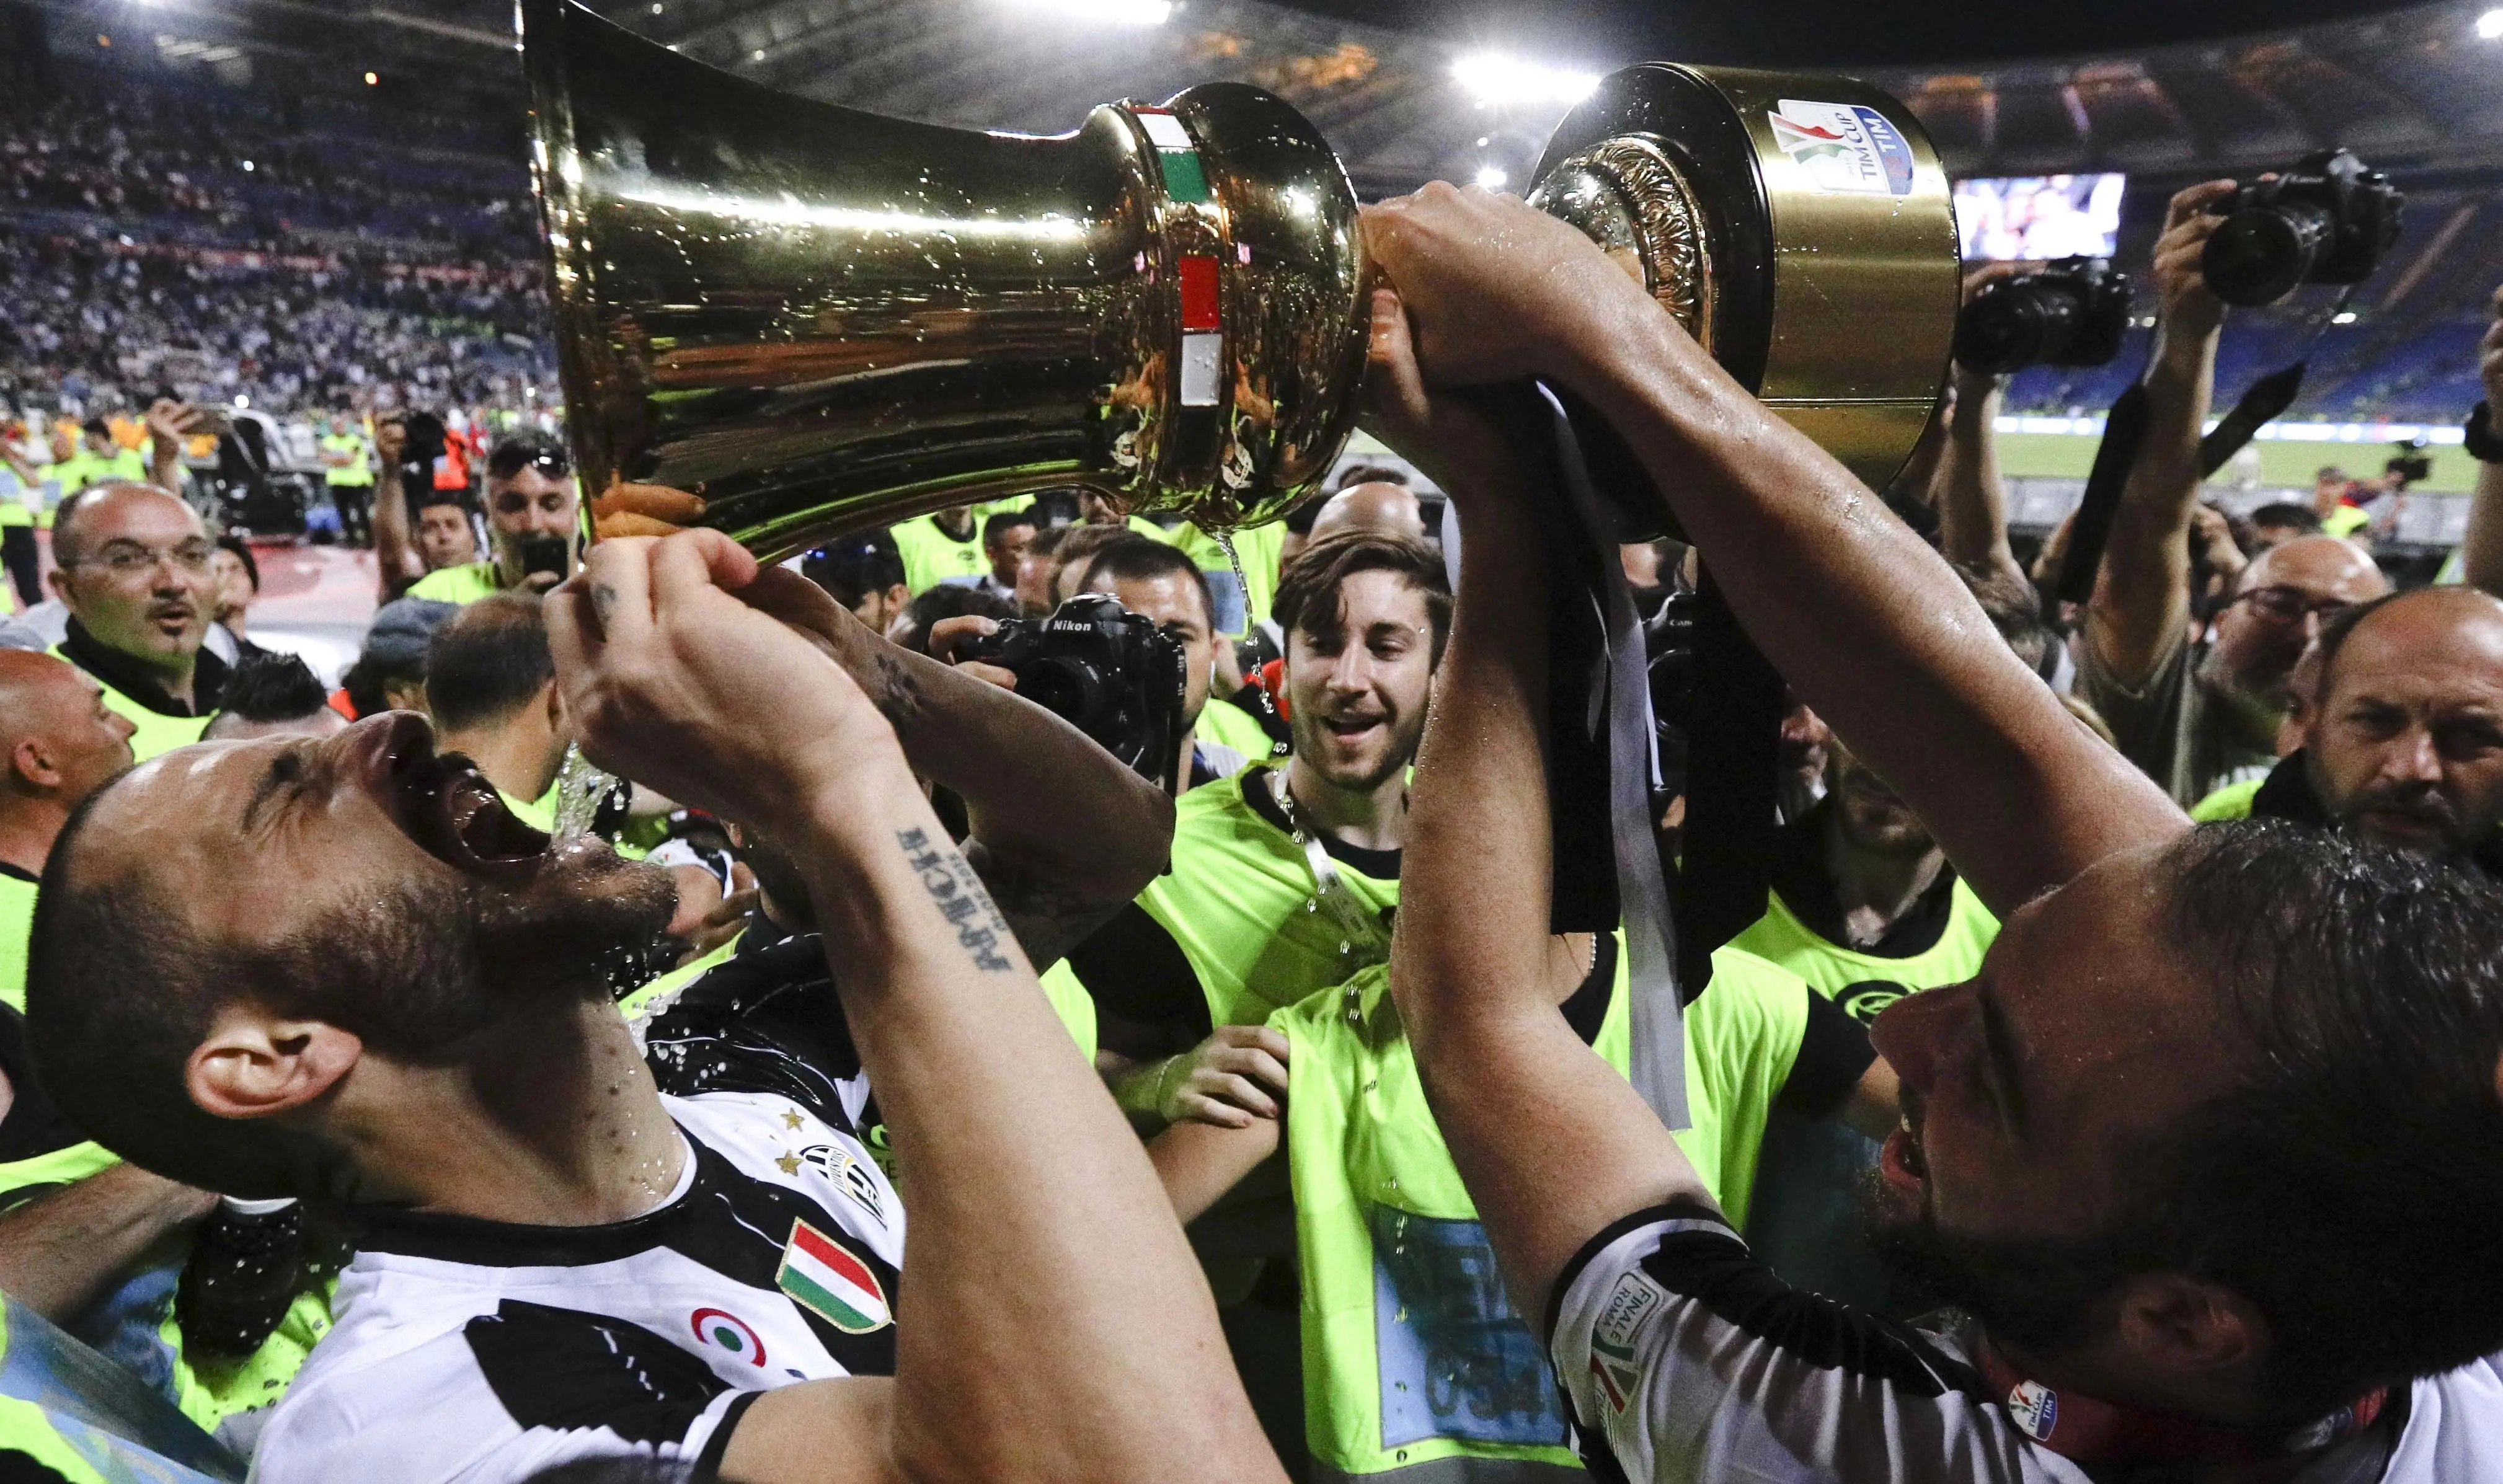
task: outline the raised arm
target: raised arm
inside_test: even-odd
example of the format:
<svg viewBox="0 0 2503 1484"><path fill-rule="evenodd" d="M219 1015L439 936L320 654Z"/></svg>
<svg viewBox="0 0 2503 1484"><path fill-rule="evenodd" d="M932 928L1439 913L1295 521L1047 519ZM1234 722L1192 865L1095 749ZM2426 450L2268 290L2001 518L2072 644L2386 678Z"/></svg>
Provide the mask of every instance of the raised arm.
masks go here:
<svg viewBox="0 0 2503 1484"><path fill-rule="evenodd" d="M381 600L386 603L399 596L409 585L425 574L425 565L413 538L399 461L405 439L404 423L395 415L378 422L375 436L378 469L370 521Z"/></svg>
<svg viewBox="0 0 2503 1484"><path fill-rule="evenodd" d="M2169 838L2188 823L2149 781L2084 730L2008 650L1947 564L1897 521L1841 465L1739 387L1659 307L1580 234L1513 199L1441 186L1366 213L1367 244L1404 296L1425 377L1450 386L1546 375L1576 390L1620 431L1709 562L1750 635L1805 702L1833 725L1924 818L1985 900L2003 913L2111 853Z"/></svg>
<svg viewBox="0 0 2503 1484"><path fill-rule="evenodd" d="M184 444L196 433L204 415L195 407L162 398L151 405L145 420L151 437L150 483L179 497L183 491L184 469L183 460Z"/></svg>
<svg viewBox="0 0 2503 1484"><path fill-rule="evenodd" d="M2231 181L2212 181L2185 188L2172 198L2150 269L2161 301L2155 352L2144 378L2147 400L2145 434L2115 512L2084 624L2084 641L2103 672L2125 689L2143 688L2174 648L2187 642L2190 592L2187 537L2201 481L2197 453L2209 409L2224 306L2206 288L2199 258L2217 219L2206 209L2235 188Z"/></svg>
<svg viewBox="0 0 2503 1484"><path fill-rule="evenodd" d="M1173 831L1173 800L1071 725L1046 709L962 670L888 643L811 584L793 589L780 616L825 637L837 658L890 721L913 770L956 793L967 805L973 832L964 848L1031 960L1046 968L1138 895L1165 868Z"/></svg>
<svg viewBox="0 0 2503 1484"><path fill-rule="evenodd" d="M2031 580L2016 559L2008 536L2006 490L1996 452L1994 422L2001 404L2001 386L1995 377L1969 372L1959 365L1953 368L1955 394L1948 416L1947 449L1936 486L1941 553L1953 563L1976 570L2001 572L2022 588Z"/></svg>
<svg viewBox="0 0 2503 1484"><path fill-rule="evenodd" d="M2467 526L2461 548L2465 583L2503 597L2503 464L2481 461ZM2496 288L2490 307L2494 318L2480 346L2480 368L2490 423L2503 414L2503 287Z"/></svg>
<svg viewBox="0 0 2503 1484"><path fill-rule="evenodd" d="M57 1323L65 1323L128 1275L140 1260L167 1236L196 1221L216 1205L216 1197L127 1164L115 1164L24 1202L0 1216L0 1290Z"/></svg>
<svg viewBox="0 0 2503 1484"><path fill-rule="evenodd" d="M720 1463L723 1477L748 1480L1052 1481L1057 1484L1283 1479L1229 1364L1212 1301L1145 1154L1055 1018L1001 917L925 802L892 728L821 649L766 614L793 603L800 578L758 564L717 532L693 531L665 539L607 540L550 600L549 631L568 707L591 758L724 817L770 820L805 879L851 1030L896 1145L913 1166L909 1282L900 1295L895 1380L812 1382L762 1395L742 1416Z"/></svg>
<svg viewBox="0 0 2503 1484"><path fill-rule="evenodd" d="M1574 1033L1559 1010L1560 982L1579 977L1580 960L1560 952L1549 931L1551 846L1542 727L1547 689L1546 545L1526 502L1556 493L1533 481L1506 439L1461 405L1461 394L1423 391L1396 299L1386 292L1376 298L1372 374L1379 434L1424 463L1461 522L1461 572L1452 629L1416 766L1390 971L1393 994L1438 1124L1482 1218L1517 1310L1543 1324L1550 1288L1582 1244L1618 1218L1681 1196L1708 1202L1709 1194L1663 1126L1626 1080Z"/></svg>

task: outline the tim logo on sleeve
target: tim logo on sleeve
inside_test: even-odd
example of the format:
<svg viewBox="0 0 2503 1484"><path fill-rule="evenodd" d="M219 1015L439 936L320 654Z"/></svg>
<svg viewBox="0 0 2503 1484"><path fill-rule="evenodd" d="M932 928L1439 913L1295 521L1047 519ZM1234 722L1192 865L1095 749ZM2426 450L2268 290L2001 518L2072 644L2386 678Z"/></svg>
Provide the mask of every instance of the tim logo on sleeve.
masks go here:
<svg viewBox="0 0 2503 1484"><path fill-rule="evenodd" d="M1898 128L1876 111L1863 106L1783 98L1767 118L1776 145L1798 164L1812 186L1820 191L1902 196L1910 193L1914 172L1914 158L1907 141Z"/></svg>

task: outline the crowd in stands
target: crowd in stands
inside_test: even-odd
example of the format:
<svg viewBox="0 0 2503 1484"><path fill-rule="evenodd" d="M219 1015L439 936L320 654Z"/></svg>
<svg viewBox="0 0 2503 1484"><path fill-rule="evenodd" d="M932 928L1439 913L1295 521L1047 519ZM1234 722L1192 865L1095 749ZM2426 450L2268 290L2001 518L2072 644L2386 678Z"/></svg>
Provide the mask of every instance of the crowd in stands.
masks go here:
<svg viewBox="0 0 2503 1484"><path fill-rule="evenodd" d="M2020 563L1992 442L2004 385L1957 368L1922 450L1877 492L1742 390L1590 241L1511 197L1436 186L1365 214L1376 263L1367 424L1396 459L1346 465L1284 523L1218 535L1077 487L935 510L764 565L717 532L628 533L614 490L587 503L564 441L517 427L408 471L405 417L329 415L342 388L468 388L416 308L312 287L85 240L26 249L87 287L32 320L139 417L127 445L100 415L10 441L0 548L27 610L0 626L0 1458L62 1480L236 1474L261 1481L975 1480L1557 1484L1575 1478L2314 1484L2503 1479L2503 289L2478 341L2476 515L2449 580L2400 592L2367 549L2369 489L2324 478L2318 501L2237 521L2202 498L2199 452L2229 316L2195 267L2214 186L2181 192L2153 250L2147 428L2104 544L2067 533ZM339 688L255 641L256 554L185 497L197 386L313 403L335 497L369 523L377 611ZM463 253L502 228L429 192L318 200L319 158L276 165L265 195L198 161L136 172L125 154L168 115L25 112L10 177L21 206L197 214L251 232L269 211L409 212ZM1754 704L1774 807L1744 928L1682 953L1636 892L1736 868L1711 835L1705 707ZM1625 544L1594 575L1560 552L1537 376L1614 426L1686 540ZM1569 819L1606 718L1560 642L1590 612L1624 608L1684 689L1635 734L1611 853ZM196 338L204 374L158 399L113 357L143 323ZM1735 624L1782 684L1742 699L1701 659ZM459 315L524 314L526 283L441 280ZM2095 564L2084 602L2057 600L2069 562ZM410 338L359 341L368 312Z"/></svg>

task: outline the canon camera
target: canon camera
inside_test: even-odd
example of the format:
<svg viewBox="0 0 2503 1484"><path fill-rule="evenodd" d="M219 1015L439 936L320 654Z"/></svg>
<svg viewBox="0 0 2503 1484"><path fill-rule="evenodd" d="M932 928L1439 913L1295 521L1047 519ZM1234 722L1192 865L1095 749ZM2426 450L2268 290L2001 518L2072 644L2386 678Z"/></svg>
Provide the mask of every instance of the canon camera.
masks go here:
<svg viewBox="0 0 2503 1484"><path fill-rule="evenodd" d="M2106 364L2117 355L2130 320L2131 281L2106 258L2078 256L2057 260L2039 270L1998 281L1983 287L1960 312L1955 331L1954 356L1967 370L1985 375L2006 375L2034 365L2091 366Z"/></svg>
<svg viewBox="0 0 2503 1484"><path fill-rule="evenodd" d="M2352 153L2342 149L2313 153L2277 178L2246 184L2217 210L2223 218L2203 249L2202 269L2209 287L2227 304L2249 307L2275 302L2302 284L2352 285L2366 280L2398 239L2404 196L2381 172L2370 170Z"/></svg>

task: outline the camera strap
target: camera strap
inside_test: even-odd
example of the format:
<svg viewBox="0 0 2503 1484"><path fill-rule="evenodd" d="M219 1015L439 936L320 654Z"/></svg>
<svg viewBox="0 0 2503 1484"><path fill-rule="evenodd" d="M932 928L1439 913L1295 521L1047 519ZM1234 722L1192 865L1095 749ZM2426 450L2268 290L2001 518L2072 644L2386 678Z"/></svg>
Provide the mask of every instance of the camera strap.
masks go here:
<svg viewBox="0 0 2503 1484"><path fill-rule="evenodd" d="M2114 402L2076 512L2056 595L2060 601L2081 603L2090 599L2120 495L2144 437L2146 402L2143 373ZM2284 413L2299 394L2312 353L2351 298L2357 287L2349 284L2316 324L2301 354L2292 362L2261 376L2200 441L2198 460L2201 480L2212 475L2253 439L2259 428Z"/></svg>
<svg viewBox="0 0 2503 1484"><path fill-rule="evenodd" d="M1315 891L1310 909L1322 913L1342 936L1341 953L1347 974L1389 960L1390 935L1382 923L1356 900L1327 851L1318 830L1308 826L1293 798L1283 767L1264 769L1270 793L1290 826L1290 836L1300 849L1313 878Z"/></svg>

